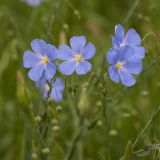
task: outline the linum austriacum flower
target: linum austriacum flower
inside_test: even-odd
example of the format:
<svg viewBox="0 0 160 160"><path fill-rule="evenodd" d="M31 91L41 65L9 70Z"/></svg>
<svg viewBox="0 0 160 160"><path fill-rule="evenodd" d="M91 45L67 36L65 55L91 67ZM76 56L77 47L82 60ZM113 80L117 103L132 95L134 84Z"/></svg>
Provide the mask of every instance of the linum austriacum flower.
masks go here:
<svg viewBox="0 0 160 160"><path fill-rule="evenodd" d="M91 69L92 67L91 63L87 61L87 60L91 59L94 55L96 50L93 44L92 43L88 43L86 46L86 38L83 36L75 36L70 39L70 44L71 48L65 44L62 44L59 48L59 59L64 60L59 66L60 72L66 75L69 75L73 73L74 72L76 72L76 74L81 75L88 73Z"/></svg>
<svg viewBox="0 0 160 160"><path fill-rule="evenodd" d="M108 71L110 76L111 80L117 83L121 80L122 84L128 87L132 86L137 82L132 74L140 74L142 70L142 64L141 59L138 59L135 55L134 49L132 47L128 46L125 46L119 49L121 50L117 51L115 48L111 48L108 52L106 56L107 59L111 66L110 66Z"/></svg>
<svg viewBox="0 0 160 160"><path fill-rule="evenodd" d="M36 81L36 86L40 89L43 97L46 98L49 96L49 98L51 98L52 100L52 98L57 102L61 101L62 100L62 96L64 88L64 84L61 78L57 77L56 76L52 82L50 80L49 82L44 78L40 79L37 83ZM49 93L50 87L48 83L51 83L51 91L50 95L48 95Z"/></svg>
<svg viewBox="0 0 160 160"><path fill-rule="evenodd" d="M28 5L33 6L37 6L41 4L43 2L48 0L22 0L25 1Z"/></svg>
<svg viewBox="0 0 160 160"><path fill-rule="evenodd" d="M56 72L56 66L53 60L56 60L58 56L57 48L50 44L45 44L47 43L43 40L36 39L31 42L31 46L32 50L36 53L31 52L33 51L28 51L28 50L24 52L23 60L23 64L25 68L31 68L28 74L29 78L33 80L34 81L38 81L43 77L49 80L54 77L54 76Z"/></svg>
<svg viewBox="0 0 160 160"><path fill-rule="evenodd" d="M141 39L139 35L136 31L136 30L132 28L131 30L130 28L126 34L125 36L125 32L123 26L119 24L115 26L115 36L112 36L112 43L115 49L119 50L120 48L128 45L133 48L135 52L135 56L140 59L143 59L145 56L145 48L141 46Z"/></svg>

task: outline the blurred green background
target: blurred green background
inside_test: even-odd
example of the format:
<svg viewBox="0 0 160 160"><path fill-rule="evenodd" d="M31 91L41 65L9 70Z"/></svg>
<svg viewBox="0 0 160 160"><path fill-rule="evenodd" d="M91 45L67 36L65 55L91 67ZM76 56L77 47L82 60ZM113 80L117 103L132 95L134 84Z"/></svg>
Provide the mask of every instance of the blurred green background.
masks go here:
<svg viewBox="0 0 160 160"><path fill-rule="evenodd" d="M160 160L159 148L160 146L160 115L159 110L160 100L160 74L159 57L160 47L159 43L160 31L160 0L66 0L51 0L36 7L29 6L25 3L17 0L1 0L0 3L0 128L0 160L21 160L40 159L41 152L48 155L49 160L60 160L64 159L83 160L116 160L120 159L147 160ZM27 76L28 70L23 68L23 54L26 49L30 49L30 43L32 39L41 38L57 46L64 42L68 43L69 38L76 35L85 35L88 41L93 42L97 49L96 55L92 60L93 66L93 72L81 77L65 77L58 73L61 77L65 79L69 91L64 93L64 99L60 104L52 103L48 112L50 115L48 122L50 130L45 147L51 151L49 152L40 147L36 132L37 118L43 111L43 106L40 94L33 83ZM108 65L104 58L107 51L112 46L111 41L111 36L114 35L114 30L115 24L123 24L126 30L131 27L135 28L142 38L147 52L144 61L144 70L142 74L137 77L137 83L134 87L127 89L118 84L113 83L107 76L107 69ZM88 87L84 87L86 83Z"/></svg>

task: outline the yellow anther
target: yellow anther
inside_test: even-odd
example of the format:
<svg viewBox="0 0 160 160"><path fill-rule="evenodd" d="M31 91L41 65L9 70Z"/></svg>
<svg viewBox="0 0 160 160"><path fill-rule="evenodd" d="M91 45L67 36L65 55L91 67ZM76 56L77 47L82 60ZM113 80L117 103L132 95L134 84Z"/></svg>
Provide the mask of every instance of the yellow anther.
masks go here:
<svg viewBox="0 0 160 160"><path fill-rule="evenodd" d="M83 59L82 55L76 55L75 58L76 63L77 62L81 62Z"/></svg>
<svg viewBox="0 0 160 160"><path fill-rule="evenodd" d="M115 66L117 70L120 70L122 66L120 63L117 63Z"/></svg>
<svg viewBox="0 0 160 160"><path fill-rule="evenodd" d="M42 60L43 65L44 64L48 64L49 60L48 57L43 57Z"/></svg>

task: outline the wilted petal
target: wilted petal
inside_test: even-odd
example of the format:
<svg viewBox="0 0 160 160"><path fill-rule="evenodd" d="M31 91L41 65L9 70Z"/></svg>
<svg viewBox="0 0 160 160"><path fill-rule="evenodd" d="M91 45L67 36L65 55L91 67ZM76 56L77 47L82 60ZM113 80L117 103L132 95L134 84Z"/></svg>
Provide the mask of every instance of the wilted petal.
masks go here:
<svg viewBox="0 0 160 160"><path fill-rule="evenodd" d="M56 77L55 81L53 83L53 87L57 90L58 90L62 91L64 88L64 84L61 78L57 77Z"/></svg>
<svg viewBox="0 0 160 160"><path fill-rule="evenodd" d="M53 87L51 91L51 97L57 102L61 101L63 97L62 96L62 92L58 90L57 90Z"/></svg>

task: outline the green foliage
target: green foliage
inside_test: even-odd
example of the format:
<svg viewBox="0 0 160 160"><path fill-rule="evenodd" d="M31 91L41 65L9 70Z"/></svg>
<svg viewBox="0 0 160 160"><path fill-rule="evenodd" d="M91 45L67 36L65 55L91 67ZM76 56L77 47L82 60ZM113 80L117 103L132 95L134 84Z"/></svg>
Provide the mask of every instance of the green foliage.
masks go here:
<svg viewBox="0 0 160 160"><path fill-rule="evenodd" d="M160 146L160 104L159 100L160 90L160 76L159 72L160 56L159 33L160 23L159 19L160 11L160 0L125 0L121 1L117 0L51 0L36 7L27 6L26 4L17 0L1 0L0 5L0 107L0 160L28 160L32 159L53 160L113 160L159 160L160 156L159 152ZM63 42L68 43L69 38L75 35L85 35L89 41L93 42L97 49L96 54L92 61L94 65L92 72L84 76L63 76L59 74L65 81L66 85L64 95L64 100L59 104L49 101L44 101L41 97L33 82L27 76L27 70L23 68L22 63L23 52L30 47L31 40L38 38L42 38L49 42L58 46ZM143 38L143 44L147 51L145 60L143 73L137 77L137 84L133 87L128 89L118 84L114 84L109 78L107 72L108 65L105 59L105 55L107 51L111 46L111 37L114 33L114 26L119 23L123 24L126 28L133 27L140 33Z"/></svg>

